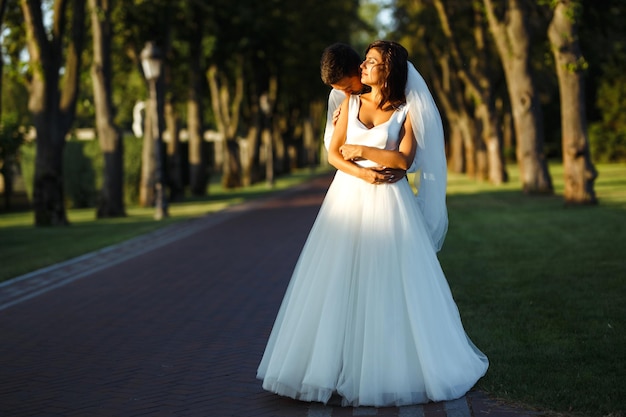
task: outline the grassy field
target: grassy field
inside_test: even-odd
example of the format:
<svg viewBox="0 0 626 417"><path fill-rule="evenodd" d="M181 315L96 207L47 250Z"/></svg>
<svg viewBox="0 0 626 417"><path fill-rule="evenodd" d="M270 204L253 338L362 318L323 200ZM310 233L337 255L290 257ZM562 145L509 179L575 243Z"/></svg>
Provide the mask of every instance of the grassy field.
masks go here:
<svg viewBox="0 0 626 417"><path fill-rule="evenodd" d="M498 187L469 180L462 176L450 175L448 193L450 225L448 236L440 257L469 335L488 356L492 364L478 387L505 401L571 415L626 417L626 259L623 241L626 237L626 165L600 165L596 188L600 203L592 207L565 207L562 198L562 166L551 165L557 196L529 197L521 194L516 168L510 167L511 183ZM155 229L174 222L216 211L229 205L265 195L269 192L263 184L249 189L231 192L211 187L211 196L202 200L174 204L170 209L172 217L162 222L152 221L153 209L129 208L127 218L93 221L94 210L69 210L71 227L59 229L33 228L31 213L0 215L0 281ZM312 173L304 172L279 182L277 190L305 181Z"/></svg>
<svg viewBox="0 0 626 417"><path fill-rule="evenodd" d="M489 357L491 364L487 376L479 383L479 387L501 398L559 412L570 412L587 416L626 416L626 254L623 241L626 237L626 166L602 165L595 185L601 203L595 207L565 207L561 197L527 197L520 193L515 170L511 184L498 188L476 183L459 176L451 176L449 183L449 205L450 227L446 242L440 256L468 332L474 341ZM562 193L562 166L550 166L557 194Z"/></svg>

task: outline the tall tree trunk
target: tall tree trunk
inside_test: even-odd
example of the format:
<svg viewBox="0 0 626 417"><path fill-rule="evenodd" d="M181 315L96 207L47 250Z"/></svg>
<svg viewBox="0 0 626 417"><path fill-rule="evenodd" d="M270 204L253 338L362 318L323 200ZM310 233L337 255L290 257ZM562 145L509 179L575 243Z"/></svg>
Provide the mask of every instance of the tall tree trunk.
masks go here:
<svg viewBox="0 0 626 417"><path fill-rule="evenodd" d="M426 64L428 65L430 78L435 92L451 130L449 136L449 156L454 172L462 172L473 178L477 177L478 169L477 142L475 131L475 125L472 118L456 73L451 70L450 53L439 54L440 71L436 69L434 57L427 48L426 53Z"/></svg>
<svg viewBox="0 0 626 417"><path fill-rule="evenodd" d="M260 146L261 140L260 136L261 128L261 117L259 113L258 106L251 106L251 121L246 138L247 147L248 147L247 157L242 162L242 182L244 186L248 186L259 181L261 177L259 169L260 153Z"/></svg>
<svg viewBox="0 0 626 417"><path fill-rule="evenodd" d="M81 58L83 48L85 9L85 0L72 0L72 22L69 36L65 33L66 25L66 11L68 0L55 0L52 33L48 37L44 25L40 0L20 0L25 22L32 77L29 87L29 105L37 135L37 152L35 166L33 205L35 214L35 226L68 225L64 201L63 170L63 154L65 139L74 119L79 86ZM64 79L61 90L60 75L62 67L64 71ZM66 40L68 49L63 54L63 44ZM63 56L67 57L65 63L61 62Z"/></svg>
<svg viewBox="0 0 626 417"><path fill-rule="evenodd" d="M274 172L279 175L291 172L293 159L290 155L287 141L292 143L297 136L296 132L297 128L296 124L299 120L299 112L293 108L291 111L285 110L280 116L277 111L273 118L271 130L272 144ZM288 114L286 117L284 114Z"/></svg>
<svg viewBox="0 0 626 417"><path fill-rule="evenodd" d="M497 17L491 0L483 0L486 10L490 27L504 70L510 97L517 142L517 155L523 191L530 194L553 194L552 182L543 150L544 140L543 114L538 96L531 73L530 64L530 37L526 20L526 12L523 8L522 0L507 0L505 7L506 18L501 20Z"/></svg>
<svg viewBox="0 0 626 417"><path fill-rule="evenodd" d="M206 196L208 180L206 155L204 151L204 130L202 96L202 88L201 71L199 66L197 65L189 69L189 85L187 97L187 130L189 134L189 187L192 195L199 196Z"/></svg>
<svg viewBox="0 0 626 417"><path fill-rule="evenodd" d="M142 150L141 179L140 178L139 203L141 207L152 207L155 203L155 171L156 167L155 154L155 140L153 124L153 115L151 99L146 99L146 108L144 120L144 132Z"/></svg>
<svg viewBox="0 0 626 417"><path fill-rule="evenodd" d="M508 175L505 168L504 155L502 147L503 140L502 135L502 131L498 125L498 121L495 109L490 103L481 103L477 109L477 114L481 120L481 137L486 148L487 168L487 178L492 184L499 185L508 181Z"/></svg>
<svg viewBox="0 0 626 417"><path fill-rule="evenodd" d="M203 196L207 194L208 176L206 154L204 150L205 144L203 136L204 130L203 110L204 84L202 78L202 30L204 26L202 8L198 7L196 3L192 3L191 7L195 18L191 21L194 26L190 40L190 52L189 79L187 99L187 126L189 137L189 149L188 153L189 169L189 184L191 194L195 196Z"/></svg>
<svg viewBox="0 0 626 417"><path fill-rule="evenodd" d="M181 201L184 197L184 186L182 168L182 159L180 149L180 127L179 118L172 100L169 95L164 104L165 131L166 130L168 139L165 143L167 167L167 174L169 189L169 199L172 201Z"/></svg>
<svg viewBox="0 0 626 417"><path fill-rule="evenodd" d="M166 150L162 138L162 134L165 124L165 77L166 70L162 69L160 76L155 82L156 103L153 102L152 93L146 103L144 125L144 133L142 153L142 161L140 187L140 206L145 207L157 207L157 218L163 210L167 216L167 199L165 186L168 182L166 168ZM157 122L153 121L154 112L156 112ZM150 90L150 82L146 81L149 92ZM161 144L157 149L157 142ZM156 189L163 186L162 190Z"/></svg>
<svg viewBox="0 0 626 417"><path fill-rule="evenodd" d="M273 132L275 114L275 107L278 91L278 77L274 74L270 76L268 91L263 93L260 98L260 105L262 121L261 142L265 150L266 161L265 162L265 179L268 186L272 187L275 182L275 175L276 171L274 163L275 153L275 142Z"/></svg>
<svg viewBox="0 0 626 417"><path fill-rule="evenodd" d="M0 156L0 174L2 175L4 182L4 191L5 209L11 209L11 200L13 189L13 177L12 172L14 160L6 152L4 156ZM0 47L0 97L2 97L4 58L2 51ZM3 27L4 18L7 2L9 0L0 0L0 27ZM2 119L2 101L0 98L0 123Z"/></svg>
<svg viewBox="0 0 626 417"><path fill-rule="evenodd" d="M583 70L587 66L580 50L577 31L577 10L583 7L578 0L561 0L556 3L553 17L549 26L548 33L554 55L559 85L561 112L562 140L562 149L564 169L564 198L567 204L593 204L597 202L594 189L594 183L597 173L590 157L585 108L585 94Z"/></svg>
<svg viewBox="0 0 626 417"><path fill-rule="evenodd" d="M307 144L307 156L308 158L307 163L310 168L318 165L321 159L320 152L320 140L323 136L321 129L324 125L318 122L324 118L326 103L320 100L311 102L309 106L309 116L307 120L308 129L310 129L311 142Z"/></svg>
<svg viewBox="0 0 626 417"><path fill-rule="evenodd" d="M239 57L235 60L236 70L234 74L234 90L231 95L228 79L224 73L214 63L208 68L207 75L208 81L211 92L211 101L218 128L223 137L224 143L223 173L222 184L225 188L234 188L242 186L242 171L239 153L239 145L237 141L237 131L241 105L243 98L244 87L243 72L243 59Z"/></svg>
<svg viewBox="0 0 626 417"><path fill-rule="evenodd" d="M202 100L196 89L190 86L187 104L187 126L189 138L188 140L189 180L190 191L193 196L203 196L207 194L208 177L207 172L207 163L204 149L202 105Z"/></svg>
<svg viewBox="0 0 626 417"><path fill-rule="evenodd" d="M0 48L0 99L2 96L3 78L2 74L4 74L3 70L4 64L4 58L2 48ZM0 26L3 27L5 13L7 4L9 0L0 0ZM2 109L2 100L0 100L0 119L1 121Z"/></svg>
<svg viewBox="0 0 626 417"><path fill-rule="evenodd" d="M123 192L124 177L123 170L123 145L121 132L114 123L114 110L111 96L112 92L111 85L112 74L111 59L111 43L112 31L110 18L114 0L89 0L94 52L93 64L91 68L96 116L97 135L104 158L103 184L98 202L97 213L97 218L120 217L125 216Z"/></svg>
<svg viewBox="0 0 626 417"><path fill-rule="evenodd" d="M462 133L459 127L455 125L450 125L448 137L449 145L448 168L451 172L459 174L464 173L466 169L465 164L464 146Z"/></svg>

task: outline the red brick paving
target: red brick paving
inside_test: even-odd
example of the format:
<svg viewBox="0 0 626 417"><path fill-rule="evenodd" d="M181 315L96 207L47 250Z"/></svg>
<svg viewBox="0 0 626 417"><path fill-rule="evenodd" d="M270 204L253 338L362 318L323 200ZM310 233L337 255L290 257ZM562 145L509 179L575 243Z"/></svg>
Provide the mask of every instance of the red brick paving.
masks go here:
<svg viewBox="0 0 626 417"><path fill-rule="evenodd" d="M271 199L245 205L139 239L131 245L107 249L108 258L94 256L3 285L0 289L0 417L102 416L107 417L145 416L333 417L366 415L412 417L521 417L538 414L501 406L480 392L472 392L458 401L397 408L345 408L298 402L265 392L255 377L256 369L293 267L328 186L329 178L325 177ZM42 283L32 295L22 289L30 279L44 283L50 278L49 291ZM99 259L107 259L105 265L91 266L87 272L79 266L97 263Z"/></svg>

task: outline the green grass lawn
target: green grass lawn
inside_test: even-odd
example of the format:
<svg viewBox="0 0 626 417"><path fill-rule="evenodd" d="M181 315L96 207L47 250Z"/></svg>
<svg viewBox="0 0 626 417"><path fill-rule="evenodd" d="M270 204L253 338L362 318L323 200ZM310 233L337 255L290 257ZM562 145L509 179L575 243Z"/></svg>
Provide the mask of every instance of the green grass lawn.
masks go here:
<svg viewBox="0 0 626 417"><path fill-rule="evenodd" d="M517 172L512 170L512 183L499 188L470 181L463 177L451 175L449 182L449 232L440 258L461 312L466 329L476 344L488 355L491 365L486 376L478 386L500 398L559 412L571 412L589 416L624 416L626 408L626 255L623 242L626 237L626 165L600 165L596 189L601 204L594 207L565 207L560 196L527 197L520 193ZM557 193L562 193L562 167L554 164L551 169Z"/></svg>
<svg viewBox="0 0 626 417"><path fill-rule="evenodd" d="M626 165L600 165L595 188L600 202L596 207L566 207L561 196L563 171L561 165L550 165L557 196L530 197L521 194L517 168L510 167L511 183L498 187L473 181L459 175L449 175L448 200L450 227L440 258L460 310L467 332L479 348L489 356L491 366L477 387L506 401L566 414L620 417L626 416L626 258L623 241L626 237ZM162 222L152 221L153 209L129 208L127 218L94 221L94 210L71 210L67 213L73 226L65 228L33 228L31 213L0 215L0 280L5 279L118 242L168 224L219 210L229 205L265 195L270 191L263 185L244 190L227 191L213 185L210 198L173 204L170 209L172 217ZM280 180L276 188L281 189L306 180L313 173L304 172Z"/></svg>

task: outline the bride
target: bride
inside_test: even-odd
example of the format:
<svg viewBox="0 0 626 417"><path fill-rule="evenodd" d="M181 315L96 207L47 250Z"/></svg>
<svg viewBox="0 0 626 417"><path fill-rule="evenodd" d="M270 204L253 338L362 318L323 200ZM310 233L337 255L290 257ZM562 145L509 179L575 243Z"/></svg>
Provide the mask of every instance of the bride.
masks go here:
<svg viewBox="0 0 626 417"><path fill-rule="evenodd" d="M399 43L378 40L367 47L365 60L361 65L361 82L372 87L370 92L345 98L329 149L329 162L338 169L300 256L276 319L257 373L265 390L300 400L327 403L332 395L339 395L344 406L396 406L461 398L485 373L489 364L486 356L475 347L464 331L458 310L436 255L444 240L448 224L445 199L446 173L443 132L438 111L423 79L408 60L408 52ZM417 197L407 181L381 181L371 166L416 170Z"/></svg>

